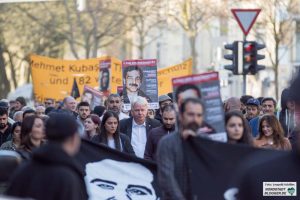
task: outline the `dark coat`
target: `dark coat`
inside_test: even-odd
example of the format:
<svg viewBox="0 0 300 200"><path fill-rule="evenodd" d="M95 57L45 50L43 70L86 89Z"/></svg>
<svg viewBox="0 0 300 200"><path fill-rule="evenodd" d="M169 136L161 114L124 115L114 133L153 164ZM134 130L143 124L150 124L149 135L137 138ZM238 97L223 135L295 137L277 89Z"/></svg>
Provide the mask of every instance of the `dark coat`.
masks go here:
<svg viewBox="0 0 300 200"><path fill-rule="evenodd" d="M122 152L133 155L135 155L132 145L131 145L129 137L127 135L120 133L120 140L122 144L123 149ZM101 140L101 139L100 135L95 135L91 140L96 143L102 143Z"/></svg>
<svg viewBox="0 0 300 200"><path fill-rule="evenodd" d="M120 132L121 132L127 135L130 139L131 142L132 133L132 129L133 119L132 117L130 118L121 120L120 123ZM158 121L154 119L146 118L146 129L147 139L149 134L149 133L151 129L161 126L161 123Z"/></svg>
<svg viewBox="0 0 300 200"><path fill-rule="evenodd" d="M0 146L4 143L10 140L11 138L11 124L8 123L8 127L4 132L0 132Z"/></svg>
<svg viewBox="0 0 300 200"><path fill-rule="evenodd" d="M148 136L146 145L144 155L144 159L153 160L155 160L155 156L158 144L161 138L166 135L173 132L175 130L167 130L163 125L161 126L153 129L149 132L149 136Z"/></svg>
<svg viewBox="0 0 300 200"><path fill-rule="evenodd" d="M29 197L38 200L64 200L68 199L77 200L83 200L88 199L86 188L84 181L84 171L76 161L71 157L57 144L46 144L33 152L32 160L25 162L14 174L6 193L7 195L19 197Z"/></svg>

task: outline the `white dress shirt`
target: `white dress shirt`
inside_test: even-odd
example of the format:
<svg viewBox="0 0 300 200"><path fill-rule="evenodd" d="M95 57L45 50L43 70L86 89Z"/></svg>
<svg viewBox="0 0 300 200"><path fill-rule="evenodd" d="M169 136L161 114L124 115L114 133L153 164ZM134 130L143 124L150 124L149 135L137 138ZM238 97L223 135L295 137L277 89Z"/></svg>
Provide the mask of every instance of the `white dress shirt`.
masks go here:
<svg viewBox="0 0 300 200"><path fill-rule="evenodd" d="M142 158L144 158L144 153L147 140L146 129L146 125L145 121L144 124L140 125L137 124L133 118L132 129L131 144L135 153L136 156Z"/></svg>
<svg viewBox="0 0 300 200"><path fill-rule="evenodd" d="M108 138L108 146L113 149L117 149L116 148L115 142L113 138Z"/></svg>

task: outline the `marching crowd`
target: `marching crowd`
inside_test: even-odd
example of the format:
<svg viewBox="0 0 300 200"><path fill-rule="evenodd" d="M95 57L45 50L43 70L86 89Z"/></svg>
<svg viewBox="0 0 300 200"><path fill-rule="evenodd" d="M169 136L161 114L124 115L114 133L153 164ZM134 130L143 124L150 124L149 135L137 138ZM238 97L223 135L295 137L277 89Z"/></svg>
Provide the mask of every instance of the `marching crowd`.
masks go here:
<svg viewBox="0 0 300 200"><path fill-rule="evenodd" d="M62 102L57 102L53 99L47 99L43 102L36 103L34 107L27 106L24 97L19 97L12 101L8 101L4 99L0 101L0 150L7 150L16 151L26 163L42 154L38 149L58 141L65 141L76 132L83 138L109 147L131 155L157 162L159 183L164 199L188 199L187 172L181 142L189 136L197 136L202 127L201 136L215 132L204 119L206 114L202 99L180 96L191 88L186 88L175 94L177 98L174 103L172 93L159 96L159 110L148 110L148 103L146 98L139 96L131 101L131 110L128 114L121 109L123 104L122 97L118 94L110 94L105 102L105 106L95 106L93 109L87 101L78 102L71 96L64 98ZM281 98L281 109L277 109L277 101L271 97L264 97L256 98L246 95L239 98L231 97L223 102L225 117L225 128L229 144L242 144L260 148L267 148L281 150L290 150L296 146L296 131L295 102L290 88L283 90ZM7 190L9 195L24 197L33 197L39 199L46 199L28 193L35 191L32 187L27 193L22 193L11 188L16 188L16 181L12 181ZM78 151L78 147L68 147L62 146L71 158ZM86 192L81 192L78 199L86 198ZM76 138L67 144L76 144ZM64 199L77 199L73 197L64 196ZM72 120L76 123L76 129L74 124Z"/></svg>

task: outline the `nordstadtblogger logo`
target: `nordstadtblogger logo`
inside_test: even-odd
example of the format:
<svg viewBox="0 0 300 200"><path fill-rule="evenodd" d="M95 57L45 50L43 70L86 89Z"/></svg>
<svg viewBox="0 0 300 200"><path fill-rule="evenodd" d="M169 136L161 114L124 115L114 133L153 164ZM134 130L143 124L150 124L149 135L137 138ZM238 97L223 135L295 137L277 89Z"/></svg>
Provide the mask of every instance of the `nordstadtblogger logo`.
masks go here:
<svg viewBox="0 0 300 200"><path fill-rule="evenodd" d="M297 196L297 182L263 182L263 196Z"/></svg>
<svg viewBox="0 0 300 200"><path fill-rule="evenodd" d="M292 188L288 188L288 192L292 197L295 192L295 188L291 187Z"/></svg>

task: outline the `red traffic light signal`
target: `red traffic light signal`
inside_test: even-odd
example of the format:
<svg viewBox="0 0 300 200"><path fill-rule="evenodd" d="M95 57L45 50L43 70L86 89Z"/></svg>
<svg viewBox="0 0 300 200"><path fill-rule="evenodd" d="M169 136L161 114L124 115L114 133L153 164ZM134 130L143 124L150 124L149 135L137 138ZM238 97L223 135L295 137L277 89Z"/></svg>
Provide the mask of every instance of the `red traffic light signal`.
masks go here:
<svg viewBox="0 0 300 200"><path fill-rule="evenodd" d="M261 44L256 43L258 42L252 41L247 41L243 42L243 74L245 75L249 74L249 73L253 75L257 73L260 70L264 69L266 67L259 65L258 65L257 61L265 58L265 56L264 55L260 55L256 52L259 50L265 48L265 45Z"/></svg>

